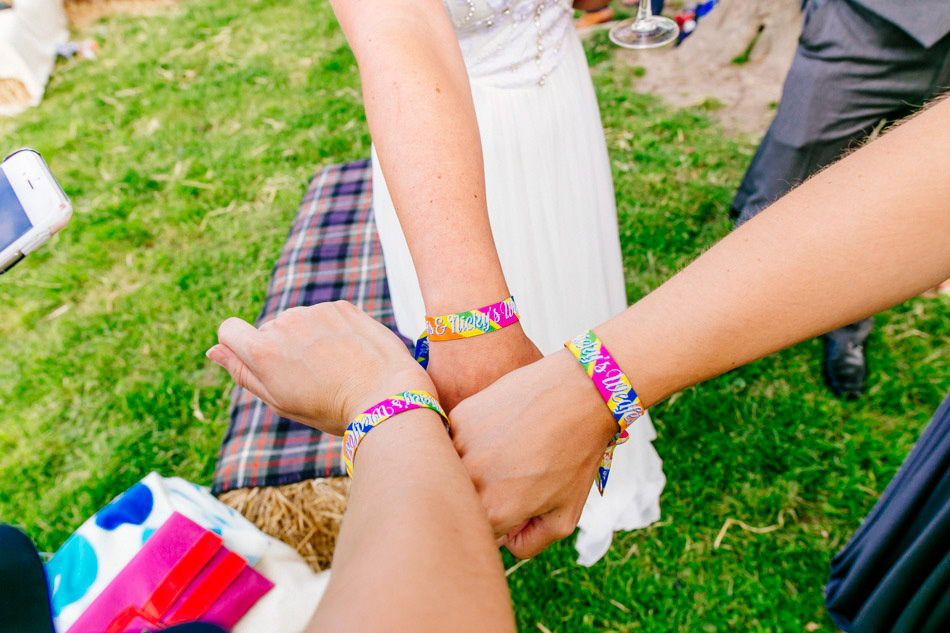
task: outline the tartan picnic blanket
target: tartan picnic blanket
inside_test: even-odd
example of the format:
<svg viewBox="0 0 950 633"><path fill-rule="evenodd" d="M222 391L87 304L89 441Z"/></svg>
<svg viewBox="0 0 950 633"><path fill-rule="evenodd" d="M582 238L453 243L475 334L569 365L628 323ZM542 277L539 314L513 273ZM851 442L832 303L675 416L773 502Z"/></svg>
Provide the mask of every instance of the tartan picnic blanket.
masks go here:
<svg viewBox="0 0 950 633"><path fill-rule="evenodd" d="M381 249L372 212L372 167L369 159L322 168L311 180L280 256L273 269L264 306L255 324L259 326L289 308L337 300L348 300L395 331L395 324ZM217 494L238 488L285 485L313 478L345 476L342 439L276 415L260 400L239 386L232 391L228 429L222 443L213 479L213 492Z"/></svg>

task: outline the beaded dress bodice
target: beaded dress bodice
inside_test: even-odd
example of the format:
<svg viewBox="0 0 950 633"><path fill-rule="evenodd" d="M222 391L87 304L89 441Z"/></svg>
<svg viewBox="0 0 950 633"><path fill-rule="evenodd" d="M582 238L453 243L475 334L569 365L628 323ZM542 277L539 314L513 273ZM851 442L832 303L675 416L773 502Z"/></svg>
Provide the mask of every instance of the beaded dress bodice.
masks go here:
<svg viewBox="0 0 950 633"><path fill-rule="evenodd" d="M563 45L566 37L573 33L573 9L571 0L442 0L453 23L471 81L485 82L496 87L515 88L544 84L548 76L558 65L564 54Z"/></svg>

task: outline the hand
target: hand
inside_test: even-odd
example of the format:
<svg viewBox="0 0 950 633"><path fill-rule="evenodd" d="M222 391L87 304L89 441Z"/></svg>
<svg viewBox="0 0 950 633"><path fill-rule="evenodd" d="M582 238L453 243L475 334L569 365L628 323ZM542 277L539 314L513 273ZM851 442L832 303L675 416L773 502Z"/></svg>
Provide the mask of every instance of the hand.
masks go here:
<svg viewBox="0 0 950 633"><path fill-rule="evenodd" d="M342 435L349 423L360 413L386 397L405 390L435 391L431 380L407 351L404 344L388 329L348 302L340 301L287 310L258 329L239 318L226 319L218 329L219 343L207 351L208 357L228 370L235 382L263 400L277 414L334 435Z"/></svg>
<svg viewBox="0 0 950 633"><path fill-rule="evenodd" d="M481 391L509 372L541 359L543 355L525 334L519 322L500 330L471 338L447 341L430 342L430 357L428 372L438 391L441 403L448 413L462 400Z"/></svg>
<svg viewBox="0 0 950 633"><path fill-rule="evenodd" d="M483 391L461 402L452 412L452 433L455 446L477 489L499 542L520 558L531 558L554 542L571 534L579 519L605 449L619 427L584 370L569 351L562 350L539 361L510 373Z"/></svg>

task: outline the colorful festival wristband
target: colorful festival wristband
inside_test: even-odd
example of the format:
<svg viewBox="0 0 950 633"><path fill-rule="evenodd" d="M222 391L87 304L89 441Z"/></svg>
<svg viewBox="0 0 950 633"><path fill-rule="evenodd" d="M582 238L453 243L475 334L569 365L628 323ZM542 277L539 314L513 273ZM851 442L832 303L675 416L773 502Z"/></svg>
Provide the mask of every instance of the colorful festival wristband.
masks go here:
<svg viewBox="0 0 950 633"><path fill-rule="evenodd" d="M593 331L588 330L565 344L581 364L595 385L619 426L619 430L606 449L601 462L597 481L598 491L603 495L609 474L615 446L624 442L629 438L627 430L630 424L643 415L645 410L630 382L607 349Z"/></svg>
<svg viewBox="0 0 950 633"><path fill-rule="evenodd" d="M421 408L429 408L441 416L448 431L449 423L446 414L434 396L424 391L404 391L378 403L357 416L353 422L349 424L344 434L343 451L344 461L348 475L352 477L353 462L357 448L365 435L377 425L400 413Z"/></svg>
<svg viewBox="0 0 950 633"><path fill-rule="evenodd" d="M414 356L423 367L427 367L430 341L447 341L473 337L499 330L519 321L519 315L513 297L509 297L503 301L470 311L436 317L426 317L426 330L417 341Z"/></svg>

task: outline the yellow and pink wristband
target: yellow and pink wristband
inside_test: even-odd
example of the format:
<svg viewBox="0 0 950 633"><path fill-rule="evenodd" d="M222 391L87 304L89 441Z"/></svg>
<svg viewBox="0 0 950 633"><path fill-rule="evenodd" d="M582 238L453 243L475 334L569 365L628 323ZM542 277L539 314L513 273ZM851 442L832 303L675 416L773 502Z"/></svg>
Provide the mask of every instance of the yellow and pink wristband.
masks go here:
<svg viewBox="0 0 950 633"><path fill-rule="evenodd" d="M447 430L449 430L449 421L445 412L435 397L424 391L404 391L374 405L356 417L354 421L349 424L344 434L343 455L347 473L352 476L355 453L360 443L368 432L383 422L400 413L416 409L425 408L431 409L441 416Z"/></svg>
<svg viewBox="0 0 950 633"><path fill-rule="evenodd" d="M426 317L426 330L417 341L414 354L415 358L424 368L428 367L429 341L446 341L474 337L499 330L519 322L519 316L514 299L511 295L507 299L481 308L465 312L435 317Z"/></svg>
<svg viewBox="0 0 950 633"><path fill-rule="evenodd" d="M493 332L518 322L519 316L513 297L509 297L503 301L470 311L437 317L426 317L426 335L430 341L445 341L471 337Z"/></svg>
<svg viewBox="0 0 950 633"><path fill-rule="evenodd" d="M619 430L606 449L602 458L597 479L598 492L602 495L606 486L616 445L623 443L629 438L627 430L630 424L643 415L645 410L630 382L613 357L593 331L588 330L565 344L585 370L610 410L619 426Z"/></svg>
<svg viewBox="0 0 950 633"><path fill-rule="evenodd" d="M429 341L446 341L472 337L493 332L518 322L519 316L513 296L504 300L472 311L436 317L426 317L426 330L417 340L414 357L426 369L428 362ZM356 450L365 435L373 428L396 414L418 408L430 408L443 418L448 431L449 422L446 414L434 396L423 391L406 391L385 400L364 411L348 426L344 434L344 461L348 474L352 476L353 462Z"/></svg>

